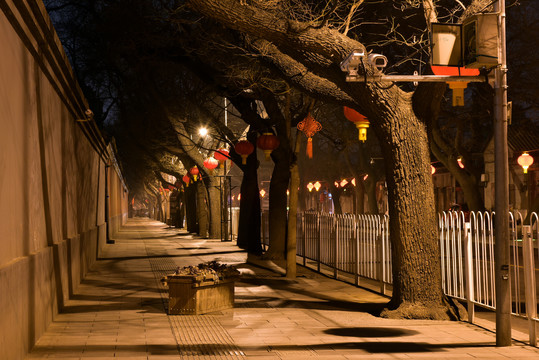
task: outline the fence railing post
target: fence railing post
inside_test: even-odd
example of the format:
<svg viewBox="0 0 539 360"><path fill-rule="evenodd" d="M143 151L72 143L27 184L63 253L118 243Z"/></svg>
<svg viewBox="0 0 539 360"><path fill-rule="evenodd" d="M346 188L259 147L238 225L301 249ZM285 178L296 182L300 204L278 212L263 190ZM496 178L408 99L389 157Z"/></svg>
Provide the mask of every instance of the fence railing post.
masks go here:
<svg viewBox="0 0 539 360"><path fill-rule="evenodd" d="M301 217L302 223L301 221L302 237L303 259L303 265L305 268L306 264L307 253L306 240L306 225L305 212L303 212L301 213Z"/></svg>
<svg viewBox="0 0 539 360"><path fill-rule="evenodd" d="M359 215L355 215L357 216L354 216L354 220L355 248L355 285L359 287L360 281L360 275L359 277L360 271L359 267L360 261L359 263L360 253L360 249L359 238L360 240L359 231L359 226L360 220Z"/></svg>
<svg viewBox="0 0 539 360"><path fill-rule="evenodd" d="M466 287L466 296L468 316L468 321L473 324L474 321L475 314L474 295L474 287L473 264L473 257L471 222L464 222L465 242L465 265Z"/></svg>
<svg viewBox="0 0 539 360"><path fill-rule="evenodd" d="M322 233L321 225L321 221L320 214L318 213L315 215L317 216L317 220L316 222L318 226L317 253L317 271L320 272L321 268L321 240L322 236L321 231Z"/></svg>
<svg viewBox="0 0 539 360"><path fill-rule="evenodd" d="M529 333L530 345L537 346L536 325L535 319L537 315L537 308L536 285L535 275L534 252L531 233L531 227L529 226L522 226L523 246L522 245L524 266L525 288L525 299L526 313L529 325Z"/></svg>
<svg viewBox="0 0 539 360"><path fill-rule="evenodd" d="M333 223L331 229L331 233L334 240L334 278L337 279L338 277L338 269L339 249L339 244L338 239L337 228L338 220L336 215L334 218L333 216Z"/></svg>
<svg viewBox="0 0 539 360"><path fill-rule="evenodd" d="M379 278L380 288L380 293L385 295L385 284L384 280L385 276L385 261L384 257L385 251L384 247L385 247L384 241L381 229L380 217L378 215L378 229L376 237L377 245L376 247L377 251L377 266L378 264L377 274Z"/></svg>

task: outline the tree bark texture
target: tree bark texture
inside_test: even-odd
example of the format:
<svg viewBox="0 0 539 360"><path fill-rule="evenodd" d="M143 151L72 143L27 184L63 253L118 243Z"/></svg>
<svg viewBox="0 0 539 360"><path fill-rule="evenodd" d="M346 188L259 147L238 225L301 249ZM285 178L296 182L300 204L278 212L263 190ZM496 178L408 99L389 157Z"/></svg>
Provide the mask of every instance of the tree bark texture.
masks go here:
<svg viewBox="0 0 539 360"><path fill-rule="evenodd" d="M412 110L410 98L395 97L385 99L387 110L384 122L375 128L381 141L387 145L382 147L386 163L386 176L388 187L390 222L393 264L393 279L394 285L392 303L393 308L401 307L399 316L438 318L443 317L441 279L438 241L432 178L430 172L430 154L428 144L427 126L417 118ZM402 310L409 313L402 315Z"/></svg>
<svg viewBox="0 0 539 360"><path fill-rule="evenodd" d="M185 196L185 202L186 225L188 233L198 233L197 210L197 205L196 198L197 194L195 185L191 184L191 185L187 186L184 192Z"/></svg>
<svg viewBox="0 0 539 360"><path fill-rule="evenodd" d="M221 213L221 201L219 184L219 180L214 176L210 176L205 179L205 183L207 192L207 199L210 199L209 204L209 238L221 238Z"/></svg>
<svg viewBox="0 0 539 360"><path fill-rule="evenodd" d="M272 158L275 163L270 183L269 196L269 248L264 257L270 259L285 259L287 220L287 193L290 177L290 167L288 152L281 142L280 146L272 152Z"/></svg>
<svg viewBox="0 0 539 360"><path fill-rule="evenodd" d="M300 182L299 170L297 160L292 163L290 170L290 193L288 201L289 201L288 222L287 234L288 234L286 246L287 249L286 254L286 277L292 279L296 278L296 272L297 274L296 265L297 241L297 225L298 193L297 189ZM295 158L297 159L297 157L300 139L296 132L296 140L294 148Z"/></svg>
<svg viewBox="0 0 539 360"><path fill-rule="evenodd" d="M193 184L196 188L197 209L198 231L199 235L203 238L208 238L209 233L208 230L209 226L208 216L209 212L208 207L206 195L206 190L203 181L198 181Z"/></svg>
<svg viewBox="0 0 539 360"><path fill-rule="evenodd" d="M239 247L247 250L250 254L257 255L262 255L262 250L260 233L261 229L261 212L259 192L257 170L258 161L256 157L256 150L248 157L246 165L243 168L243 176L241 186L240 212L238 230L238 238L237 243Z"/></svg>

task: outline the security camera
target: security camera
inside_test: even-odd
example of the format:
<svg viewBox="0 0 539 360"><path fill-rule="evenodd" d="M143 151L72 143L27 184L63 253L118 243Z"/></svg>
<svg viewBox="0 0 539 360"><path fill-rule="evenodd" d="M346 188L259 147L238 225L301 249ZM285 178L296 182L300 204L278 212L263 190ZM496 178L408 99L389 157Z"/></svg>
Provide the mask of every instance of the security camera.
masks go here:
<svg viewBox="0 0 539 360"><path fill-rule="evenodd" d="M387 66L388 59L387 61L387 59L384 55L372 53L368 55L368 60L370 64L374 66L380 71Z"/></svg>
<svg viewBox="0 0 539 360"><path fill-rule="evenodd" d="M340 63L340 67L343 72L348 72L349 76L353 77L358 75L357 71L362 59L365 55L365 52L362 50L354 50Z"/></svg>

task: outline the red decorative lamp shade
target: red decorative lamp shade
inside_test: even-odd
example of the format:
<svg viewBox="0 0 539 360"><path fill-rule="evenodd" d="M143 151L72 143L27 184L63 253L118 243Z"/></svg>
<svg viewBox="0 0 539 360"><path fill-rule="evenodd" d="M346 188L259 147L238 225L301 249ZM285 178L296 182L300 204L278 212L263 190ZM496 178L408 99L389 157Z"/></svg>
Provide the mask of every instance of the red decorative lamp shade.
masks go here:
<svg viewBox="0 0 539 360"><path fill-rule="evenodd" d="M359 131L359 140L365 143L367 136L367 130L369 126L369 122L367 118L363 115L351 108L344 106L344 114L347 119L355 124Z"/></svg>
<svg viewBox="0 0 539 360"><path fill-rule="evenodd" d="M322 129L322 125L312 117L310 112L305 119L298 123L297 129L304 132L308 139L307 148L306 152L309 158L313 158L312 141L312 137L314 134Z"/></svg>
<svg viewBox="0 0 539 360"><path fill-rule="evenodd" d="M186 185L187 186L189 186L190 178L188 174L185 174L182 179Z"/></svg>
<svg viewBox="0 0 539 360"><path fill-rule="evenodd" d="M210 157L203 161L203 163L204 167L208 169L211 175L213 172L213 171L219 164L218 160L212 157Z"/></svg>
<svg viewBox="0 0 539 360"><path fill-rule="evenodd" d="M247 157L254 151L254 145L250 142L246 140L241 140L236 143L236 144L234 148L236 152L237 153L241 156L242 160L242 164L245 165Z"/></svg>
<svg viewBox="0 0 539 360"><path fill-rule="evenodd" d="M216 150L213 157L220 163L220 168L224 167L224 165L225 161L229 159L229 151L223 148Z"/></svg>
<svg viewBox="0 0 539 360"><path fill-rule="evenodd" d="M197 166L192 167L189 171L190 173L193 177L194 181L197 181L197 177L199 173L199 170Z"/></svg>
<svg viewBox="0 0 539 360"><path fill-rule="evenodd" d="M263 133L262 135L258 137L257 142L257 147L264 151L265 156L267 161L268 160L272 151L276 149L279 145L279 140L276 135L275 135L271 133Z"/></svg>
<svg viewBox="0 0 539 360"><path fill-rule="evenodd" d="M517 160L518 164L522 167L524 171L522 172L527 173L528 168L532 165L534 161L533 157L526 152L523 152L523 154L519 156Z"/></svg>
<svg viewBox="0 0 539 360"><path fill-rule="evenodd" d="M436 75L463 76L479 76L479 69L468 69L464 67L440 66L431 66L432 71ZM464 106L464 91L467 87L467 82L462 82L454 81L452 82L447 82L451 90L452 88L452 106Z"/></svg>

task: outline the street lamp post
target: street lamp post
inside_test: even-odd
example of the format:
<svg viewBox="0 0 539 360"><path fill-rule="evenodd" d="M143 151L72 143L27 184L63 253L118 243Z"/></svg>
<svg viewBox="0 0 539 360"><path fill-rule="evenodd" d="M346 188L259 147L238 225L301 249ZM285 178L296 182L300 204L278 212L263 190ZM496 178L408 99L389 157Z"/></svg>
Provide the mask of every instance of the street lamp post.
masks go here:
<svg viewBox="0 0 539 360"><path fill-rule="evenodd" d="M509 269L510 259L509 226L509 195L508 188L509 178L507 136L507 74L506 51L506 23L505 0L499 0L497 5L498 15L498 37L499 41L498 52L498 58L501 64L494 71L495 81L494 85L495 95L495 115L494 132L495 154L495 260L496 314L496 346L511 346L511 303Z"/></svg>

